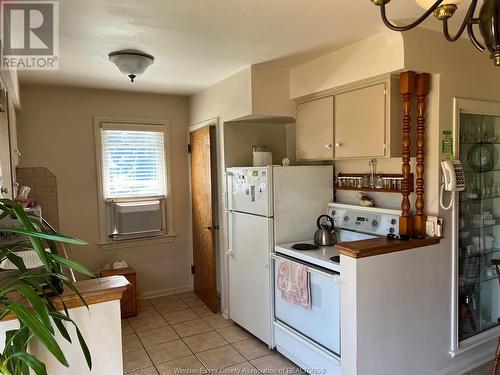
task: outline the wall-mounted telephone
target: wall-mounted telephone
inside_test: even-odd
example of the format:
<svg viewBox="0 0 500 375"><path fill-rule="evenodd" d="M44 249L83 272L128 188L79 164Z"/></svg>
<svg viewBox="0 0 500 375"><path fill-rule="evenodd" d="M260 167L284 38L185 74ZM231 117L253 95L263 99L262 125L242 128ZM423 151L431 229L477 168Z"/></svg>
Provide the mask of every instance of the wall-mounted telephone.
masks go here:
<svg viewBox="0 0 500 375"><path fill-rule="evenodd" d="M459 191L465 190L465 180L463 168L461 162L458 160L445 160L441 162L441 167L442 169L444 182L441 184L440 197L440 205L444 210L448 210L452 207L454 200L454 192ZM451 197L448 206L445 206L443 202L443 196L445 190L451 192Z"/></svg>

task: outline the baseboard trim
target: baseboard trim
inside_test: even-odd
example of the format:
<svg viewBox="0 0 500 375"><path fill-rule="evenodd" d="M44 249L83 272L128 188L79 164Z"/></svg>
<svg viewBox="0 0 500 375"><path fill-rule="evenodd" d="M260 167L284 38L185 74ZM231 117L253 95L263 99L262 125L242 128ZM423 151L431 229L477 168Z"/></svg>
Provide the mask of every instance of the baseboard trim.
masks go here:
<svg viewBox="0 0 500 375"><path fill-rule="evenodd" d="M436 375L463 375L467 374L471 371L489 362L493 361L496 349L497 340L493 340L495 341L483 344L484 351L479 352L476 356L466 358L459 356L453 358L453 363L449 366L439 371Z"/></svg>
<svg viewBox="0 0 500 375"><path fill-rule="evenodd" d="M186 285L160 289L146 292L142 292L143 297L144 299L148 299L169 295L186 292L194 290L191 284L186 284Z"/></svg>

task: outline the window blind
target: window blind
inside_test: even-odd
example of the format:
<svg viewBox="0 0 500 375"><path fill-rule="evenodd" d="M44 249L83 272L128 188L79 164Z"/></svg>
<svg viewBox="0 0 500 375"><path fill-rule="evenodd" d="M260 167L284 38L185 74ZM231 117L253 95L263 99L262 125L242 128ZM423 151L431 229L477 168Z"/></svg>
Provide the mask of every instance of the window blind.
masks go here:
<svg viewBox="0 0 500 375"><path fill-rule="evenodd" d="M165 196L165 172L166 168L164 132L160 131L103 130L102 131L103 182L104 198L128 198Z"/></svg>

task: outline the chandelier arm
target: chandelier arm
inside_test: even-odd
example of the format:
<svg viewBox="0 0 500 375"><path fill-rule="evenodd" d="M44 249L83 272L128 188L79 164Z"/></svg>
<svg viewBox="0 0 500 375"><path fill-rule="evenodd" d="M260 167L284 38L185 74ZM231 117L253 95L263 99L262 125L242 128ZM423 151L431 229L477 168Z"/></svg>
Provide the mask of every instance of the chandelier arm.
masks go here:
<svg viewBox="0 0 500 375"><path fill-rule="evenodd" d="M445 36L446 39L450 42L454 42L458 40L466 29L467 25L471 24L476 6L477 4L477 0L472 0L466 15L458 31L455 36L451 36L449 32L448 23L448 19L444 19L443 22L443 32Z"/></svg>
<svg viewBox="0 0 500 375"><path fill-rule="evenodd" d="M477 39L474 33L473 27L473 23L472 22L467 25L467 31L470 39L472 43L479 51L483 52L485 49L485 48Z"/></svg>
<svg viewBox="0 0 500 375"><path fill-rule="evenodd" d="M387 17L385 7L386 3L384 2L380 5L381 13L381 17L385 25L390 29L394 31L407 31L417 26L421 23L432 13L436 10L443 1L444 0L437 0L422 16L412 23L404 26L398 26L390 22Z"/></svg>

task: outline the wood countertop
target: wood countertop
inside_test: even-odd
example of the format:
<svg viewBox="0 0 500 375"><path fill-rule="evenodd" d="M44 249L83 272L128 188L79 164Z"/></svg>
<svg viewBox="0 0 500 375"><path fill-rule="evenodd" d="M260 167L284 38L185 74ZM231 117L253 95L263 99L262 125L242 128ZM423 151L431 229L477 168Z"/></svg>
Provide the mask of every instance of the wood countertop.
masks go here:
<svg viewBox="0 0 500 375"><path fill-rule="evenodd" d="M119 300L129 284L128 280L123 276L109 276L100 278L77 281L75 285L87 303L89 305L101 303L113 300ZM84 306L78 295L66 286L65 287L60 299L55 297L53 301L56 308L63 310L63 301L68 309ZM2 320L12 320L18 318L13 314L9 314Z"/></svg>
<svg viewBox="0 0 500 375"><path fill-rule="evenodd" d="M344 242L340 242L335 245L341 254L354 258L359 258L368 257L402 251L437 244L441 241L439 237L426 237L422 239L412 239L404 241L402 240L388 239L385 237L378 237L376 238L356 241Z"/></svg>

